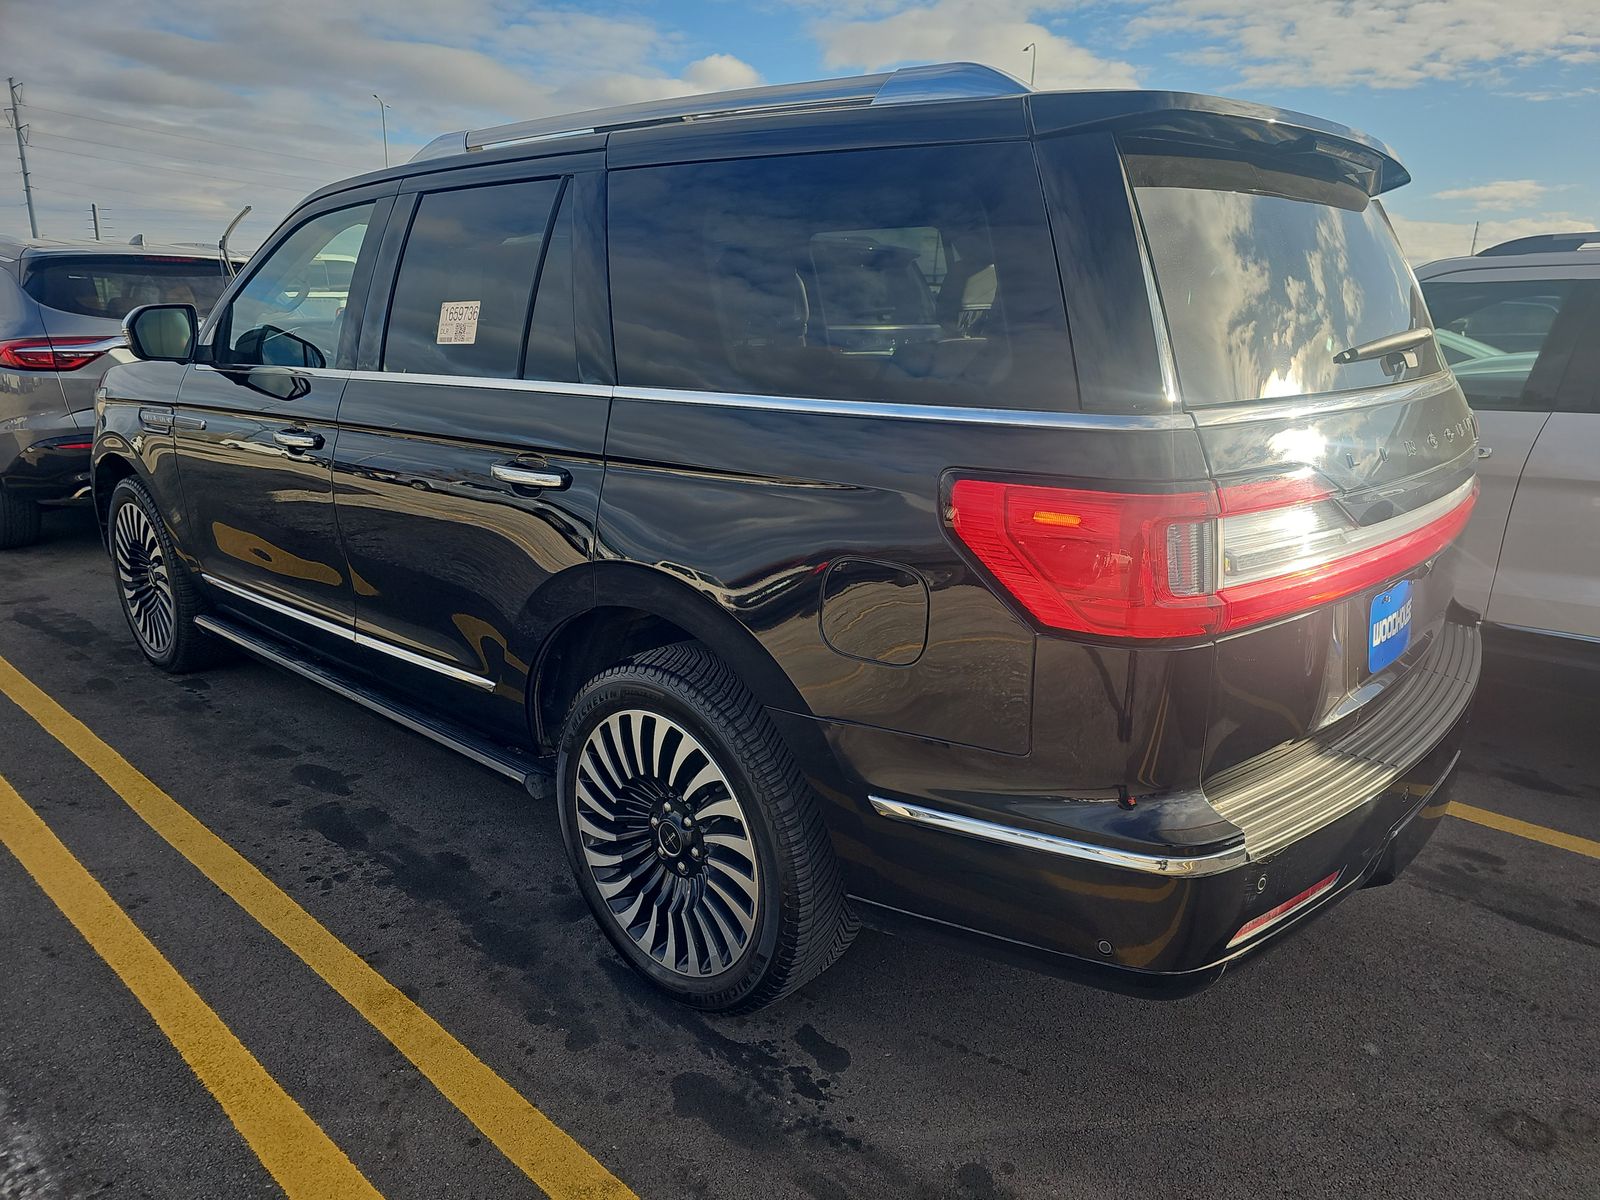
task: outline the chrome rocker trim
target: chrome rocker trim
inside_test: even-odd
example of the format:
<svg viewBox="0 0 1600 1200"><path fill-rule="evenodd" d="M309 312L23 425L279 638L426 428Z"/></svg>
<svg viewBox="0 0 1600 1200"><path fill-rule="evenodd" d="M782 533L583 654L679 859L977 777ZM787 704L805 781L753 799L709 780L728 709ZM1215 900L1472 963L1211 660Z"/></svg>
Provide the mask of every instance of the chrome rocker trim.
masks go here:
<svg viewBox="0 0 1600 1200"><path fill-rule="evenodd" d="M1250 858L1243 844L1206 855L1165 857L1118 849L983 820L869 794L868 800L877 814L891 820L902 821L942 832L1093 863L1103 866L1165 876L1195 878L1223 873L1246 864Z"/></svg>
<svg viewBox="0 0 1600 1200"><path fill-rule="evenodd" d="M285 617L297 620L323 632L350 641L359 646L380 652L411 665L430 670L452 679L486 690L495 689L496 681L432 659L347 627L336 624L212 575L202 572L202 578L207 584Z"/></svg>

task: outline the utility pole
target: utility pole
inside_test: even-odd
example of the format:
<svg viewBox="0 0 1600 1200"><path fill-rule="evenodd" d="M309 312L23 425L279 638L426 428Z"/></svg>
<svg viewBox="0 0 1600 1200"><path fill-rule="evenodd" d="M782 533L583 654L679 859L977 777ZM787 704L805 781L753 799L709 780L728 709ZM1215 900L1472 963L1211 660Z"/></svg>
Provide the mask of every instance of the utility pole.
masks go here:
<svg viewBox="0 0 1600 1200"><path fill-rule="evenodd" d="M21 88L14 78L8 78L9 92L11 104L7 111L9 115L16 134L17 147L30 226L31 236L36 239L39 235L25 150L27 128L22 122L20 116L20 96Z"/></svg>
<svg viewBox="0 0 1600 1200"><path fill-rule="evenodd" d="M91 203L90 207L93 229L94 240L98 241L102 240L99 209L97 203Z"/></svg>
<svg viewBox="0 0 1600 1200"><path fill-rule="evenodd" d="M1030 69L1028 82L1031 89L1034 85L1037 57L1037 43L1030 43L1022 49L1024 53L1031 53L1030 64Z"/></svg>

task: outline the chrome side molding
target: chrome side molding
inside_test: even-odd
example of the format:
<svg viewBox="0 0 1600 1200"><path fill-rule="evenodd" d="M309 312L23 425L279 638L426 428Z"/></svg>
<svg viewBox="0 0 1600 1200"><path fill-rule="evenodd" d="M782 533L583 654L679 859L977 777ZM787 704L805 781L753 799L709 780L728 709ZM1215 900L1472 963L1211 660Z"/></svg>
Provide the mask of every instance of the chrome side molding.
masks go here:
<svg viewBox="0 0 1600 1200"><path fill-rule="evenodd" d="M358 631L352 627L340 625L207 573L202 573L202 579L211 586L285 617L299 621L320 631L387 655L410 665L433 671L452 679L485 690L493 690L497 681L427 657Z"/></svg>
<svg viewBox="0 0 1600 1200"><path fill-rule="evenodd" d="M1248 863L1249 855L1243 844L1205 855L1167 857L1128 851L992 822L870 794L868 799L877 815L948 833L1018 848L1094 863L1102 866L1165 876L1196 878L1225 872Z"/></svg>

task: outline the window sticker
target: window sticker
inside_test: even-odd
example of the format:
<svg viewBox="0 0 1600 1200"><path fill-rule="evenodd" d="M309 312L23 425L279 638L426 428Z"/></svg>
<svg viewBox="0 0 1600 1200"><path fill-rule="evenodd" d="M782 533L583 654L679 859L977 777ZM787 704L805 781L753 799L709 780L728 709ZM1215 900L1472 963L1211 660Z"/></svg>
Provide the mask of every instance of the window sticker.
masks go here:
<svg viewBox="0 0 1600 1200"><path fill-rule="evenodd" d="M441 303L436 344L475 344L481 301L449 301Z"/></svg>

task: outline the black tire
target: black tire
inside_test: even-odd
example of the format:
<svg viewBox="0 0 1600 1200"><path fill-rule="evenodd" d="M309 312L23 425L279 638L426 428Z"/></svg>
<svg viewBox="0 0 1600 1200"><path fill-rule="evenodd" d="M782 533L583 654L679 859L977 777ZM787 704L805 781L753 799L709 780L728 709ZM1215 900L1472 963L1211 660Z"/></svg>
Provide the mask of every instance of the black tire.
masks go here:
<svg viewBox="0 0 1600 1200"><path fill-rule="evenodd" d="M576 696L561 729L556 787L563 837L575 877L600 927L625 959L656 986L684 1004L706 1011L744 1012L772 1003L815 977L848 948L857 928L815 798L763 709L722 661L698 644L684 643L645 652L592 678ZM666 852L669 832L676 854Z"/></svg>
<svg viewBox="0 0 1600 1200"><path fill-rule="evenodd" d="M175 549L164 519L143 485L131 476L115 484L108 507L107 538L113 564L113 577L123 615L142 653L152 665L172 674L182 674L206 667L226 656L226 645L194 625L194 618L205 609L189 571Z"/></svg>
<svg viewBox="0 0 1600 1200"><path fill-rule="evenodd" d="M0 550L17 549L31 545L39 539L41 515L39 506L34 502L0 489Z"/></svg>

